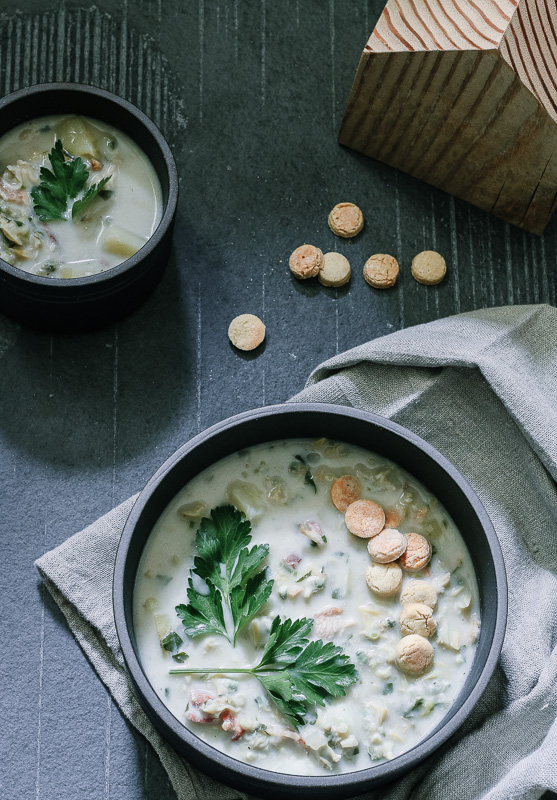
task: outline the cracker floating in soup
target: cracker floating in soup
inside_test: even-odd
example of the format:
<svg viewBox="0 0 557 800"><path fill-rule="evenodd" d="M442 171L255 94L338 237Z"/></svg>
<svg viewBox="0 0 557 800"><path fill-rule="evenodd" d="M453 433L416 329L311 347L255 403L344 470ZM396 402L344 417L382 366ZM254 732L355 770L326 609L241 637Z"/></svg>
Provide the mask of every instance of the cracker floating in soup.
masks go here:
<svg viewBox="0 0 557 800"><path fill-rule="evenodd" d="M50 278L73 278L94 275L120 264L141 249L155 231L162 217L162 197L160 184L154 168L145 154L127 135L105 123L84 117L59 115L38 118L20 125L0 137L0 259L27 272Z"/></svg>
<svg viewBox="0 0 557 800"><path fill-rule="evenodd" d="M223 459L191 480L164 510L147 541L138 570L133 599L135 633L141 664L156 693L180 722L205 741L234 758L273 771L303 775L353 772L393 758L415 746L438 724L456 698L472 666L480 623L478 589L471 560L462 538L443 506L416 479L388 460L357 447L325 440L301 439L254 446ZM339 486L357 488L358 501L368 501L397 518L397 530L387 529L370 556L370 540L350 533L338 495ZM401 551L411 534L427 539L432 558L405 563ZM382 572L396 573L398 579L381 592ZM376 563L386 548L388 544L388 563ZM369 571L381 571L377 580L370 581ZM398 548L389 547L394 536Z"/></svg>

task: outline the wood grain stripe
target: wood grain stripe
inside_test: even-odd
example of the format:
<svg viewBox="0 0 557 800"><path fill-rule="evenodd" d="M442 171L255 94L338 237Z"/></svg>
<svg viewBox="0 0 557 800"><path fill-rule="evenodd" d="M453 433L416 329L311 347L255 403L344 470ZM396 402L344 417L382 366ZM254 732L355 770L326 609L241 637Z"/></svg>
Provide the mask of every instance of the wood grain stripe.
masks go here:
<svg viewBox="0 0 557 800"><path fill-rule="evenodd" d="M377 85L383 80L383 73L389 69L389 59L381 52L377 58L371 59L369 55L364 53L361 57L351 93L347 106L339 135L339 142L344 143L345 131L350 130L350 137L355 133L359 133L369 114L368 106L365 89L366 85Z"/></svg>
<svg viewBox="0 0 557 800"><path fill-rule="evenodd" d="M430 136L428 145L420 151L420 162L412 163L412 169L422 177L431 169L437 169L441 186L446 189L450 185L451 175L465 163L467 151L473 147L484 135L489 123L497 113L496 109L481 116L479 112L482 102L488 105L486 101L499 75L498 60L484 55L478 55L470 62L469 71L464 71L459 60L455 59L454 68L456 86L447 86L443 116L446 122L446 127L437 128ZM459 65L462 72L460 76L455 75ZM455 145L458 141L459 147L455 152ZM475 78L475 82L471 80L471 76ZM476 120L479 116L481 124Z"/></svg>
<svg viewBox="0 0 557 800"><path fill-rule="evenodd" d="M440 81L435 86L435 100L427 114L422 114L420 128L417 136L413 140L411 146L412 156L408 161L408 170L422 177L428 171L431 161L435 159L435 148L439 139L445 140L448 134L448 127L431 125L431 119L440 119L447 120L457 104L462 100L462 89L469 80L470 70L475 68L476 58L471 53L467 53L467 60L471 62L470 67L460 59L457 54L452 52L440 59L436 65ZM449 126L452 132L454 122Z"/></svg>
<svg viewBox="0 0 557 800"><path fill-rule="evenodd" d="M534 0L530 1L519 7L505 37L514 36L516 47L528 80L527 85L543 104L549 113L554 117L557 108L555 99L557 95L557 73L555 57L548 44L547 35L548 31L542 26ZM535 13L536 17L531 16Z"/></svg>
<svg viewBox="0 0 557 800"><path fill-rule="evenodd" d="M404 71L400 73L394 89L398 98L396 103L390 102L385 105L385 112L381 126L378 126L373 139L374 147L380 148L384 154L387 161L395 143L400 140L402 134L407 142L410 128L415 118L413 111L415 111L417 102L423 101L420 83L427 83L427 79L431 76L431 63L435 56L429 51L420 51L406 58ZM425 75L424 81L419 80Z"/></svg>
<svg viewBox="0 0 557 800"><path fill-rule="evenodd" d="M457 4L456 0L454 0L454 6L456 10L465 21L469 24L472 29L480 38L484 39L487 43L492 45L496 47L500 43L490 38L485 34L481 32L470 17L470 16L465 13L460 5Z"/></svg>
<svg viewBox="0 0 557 800"><path fill-rule="evenodd" d="M384 38L380 34L376 27L372 33L372 37L378 38L378 40L388 51L393 52L394 48L390 46ZM366 49L373 51L378 52L377 46L374 48L368 41L368 45L366 45Z"/></svg>
<svg viewBox="0 0 557 800"><path fill-rule="evenodd" d="M505 37L513 60L513 64L524 85L530 89L534 95L544 106L548 112L555 118L557 118L557 105L547 92L540 74L538 65L533 63L531 52L527 43L519 40L519 34L513 25L511 25ZM525 53L526 50L530 53L530 59ZM534 77L533 72L537 75L538 80Z"/></svg>
<svg viewBox="0 0 557 800"><path fill-rule="evenodd" d="M391 122L390 116L394 110L391 100L393 91L404 82L411 65L409 61L403 61L387 55L384 59L386 63L381 78L377 94L369 99L374 109L374 113L370 115L364 107L359 119L360 135L360 141L367 146L371 145L376 147L385 135L389 135L389 129ZM381 124L377 124L377 120L381 120Z"/></svg>
<svg viewBox="0 0 557 800"><path fill-rule="evenodd" d="M534 67L549 97L554 108L555 106L554 99L557 88L557 73L550 63L546 58L547 48L547 38L540 39L539 34L541 27L534 21L530 15L530 7L527 5L520 8L517 13L516 18L521 30L523 40L527 47ZM554 63L555 65L555 56L553 56ZM535 7L534 3L530 4Z"/></svg>
<svg viewBox="0 0 557 800"><path fill-rule="evenodd" d="M512 62L512 57L510 53L506 39L503 39L501 43L499 48L499 52L506 62L514 69L514 66Z"/></svg>
<svg viewBox="0 0 557 800"><path fill-rule="evenodd" d="M391 16L388 9L389 1L383 12L381 19L384 19L388 30L392 35L402 43L407 50L412 51L415 49L400 33L396 27L391 20Z"/></svg>
<svg viewBox="0 0 557 800"><path fill-rule="evenodd" d="M381 16L366 46L371 52L378 52L387 49L394 52L402 49L401 45L407 50L413 52L420 50L448 49L447 43L458 50L494 48L498 47L509 17L501 3L492 2L493 11L490 19L489 6L482 6L479 0L388 0ZM504 7L513 8L515 4L511 3Z"/></svg>
<svg viewBox="0 0 557 800"><path fill-rule="evenodd" d="M431 74L431 79L428 89L433 86L432 100L426 107L422 101L421 113L415 115L415 124L409 127L407 139L407 148L410 155L405 158L405 169L410 172L414 169L415 165L421 160L421 156L424 137L426 141L425 147L427 147L427 142L431 141L431 132L429 128L430 121L439 112L443 99L444 91L454 75L458 63L454 53L436 54Z"/></svg>
<svg viewBox="0 0 557 800"><path fill-rule="evenodd" d="M453 169L447 172L443 179L444 188L448 187L452 182L457 180L465 192L484 178L485 167L481 158L474 158L474 154L482 149L484 137L489 142L491 134L502 124L503 117L502 112L511 109L513 101L521 88L519 83L512 79L512 75L506 75L503 62L498 59L477 105L472 109L471 114L477 118L476 133L467 146L459 148L459 158ZM511 149L516 145L516 137L514 131L523 124L522 119L516 121L513 127L505 130ZM498 139L499 159L504 162L509 153L509 145L505 145L503 139Z"/></svg>
<svg viewBox="0 0 557 800"><path fill-rule="evenodd" d="M419 67L409 90L401 103L401 107L397 107L398 124L390 131L384 146L384 156L387 161L401 157L401 149L412 150L414 146L413 139L415 127L419 120L419 113L424 105L423 91L429 84L436 72L441 60L441 53L428 53L421 56Z"/></svg>
<svg viewBox="0 0 557 800"><path fill-rule="evenodd" d="M402 21L410 32L420 43L423 49L427 50L431 49L426 43L424 39L420 35L409 23L407 18L404 13L398 0L391 0L396 7ZM418 22L422 27L427 34L432 38L422 20L418 16Z"/></svg>
<svg viewBox="0 0 557 800"><path fill-rule="evenodd" d="M492 29L497 33L502 35L504 32L504 28L499 28L477 4L472 0L468 0L470 5L479 15L488 27ZM501 15L504 16L502 13L501 11ZM500 10L498 6L496 7Z"/></svg>
<svg viewBox="0 0 557 800"><path fill-rule="evenodd" d="M477 44L464 33L457 24L455 20L451 18L445 8L444 4L444 0L436 0L437 5L441 13L459 36L474 49L481 49L479 45ZM465 49L463 46L459 49Z"/></svg>
<svg viewBox="0 0 557 800"><path fill-rule="evenodd" d="M552 63L546 62L554 77L557 75L557 42L548 18L542 19L542 12L537 1L530 4L531 24L535 34L538 45L544 56L544 60L549 59ZM543 39L540 35L540 31L543 31Z"/></svg>
<svg viewBox="0 0 557 800"><path fill-rule="evenodd" d="M543 12L544 22L544 27L546 31L551 30L553 42L557 44L557 21L555 13L552 13L547 4L544 0L539 0ZM537 6L540 8L540 5Z"/></svg>
<svg viewBox="0 0 557 800"><path fill-rule="evenodd" d="M459 45L451 38L445 28L442 27L432 9L430 5L429 0L423 0L424 4L432 18L436 21L439 29L447 40L452 46L455 49L460 49ZM444 47L439 49L445 49Z"/></svg>
<svg viewBox="0 0 557 800"><path fill-rule="evenodd" d="M365 54L360 61L358 89L350 94L354 97L354 102L349 104L344 118L339 137L341 143L355 142L357 147L365 150L369 145L371 137L371 130L374 125L377 129L376 119L382 119L385 109L389 107L390 93L384 91L383 86L395 85L404 65L386 53L380 53L373 57ZM372 95L368 96L366 86L374 87Z"/></svg>
<svg viewBox="0 0 557 800"><path fill-rule="evenodd" d="M504 12L501 3L496 0L489 0L494 8L496 8L506 21L509 22L513 15L520 0L508 0L508 4L509 8L508 13Z"/></svg>

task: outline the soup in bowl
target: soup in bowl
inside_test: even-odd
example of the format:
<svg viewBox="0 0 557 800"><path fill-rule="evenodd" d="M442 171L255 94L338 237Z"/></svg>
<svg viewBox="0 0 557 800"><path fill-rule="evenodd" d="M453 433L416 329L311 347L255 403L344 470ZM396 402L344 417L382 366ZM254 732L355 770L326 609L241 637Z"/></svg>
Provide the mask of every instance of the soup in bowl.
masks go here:
<svg viewBox="0 0 557 800"><path fill-rule="evenodd" d="M140 699L156 726L189 760L234 785L257 794L292 793L345 797L396 777L438 747L462 722L485 686L500 649L505 616L505 580L499 548L485 512L463 478L434 449L397 425L361 412L329 406L291 404L252 412L224 422L189 443L163 466L142 493L128 520L117 558L114 588L117 626L126 662Z"/></svg>
<svg viewBox="0 0 557 800"><path fill-rule="evenodd" d="M69 115L49 115L24 122L0 137L0 258L26 272L54 279L85 277L101 273L118 265L141 249L156 230L162 215L162 193L156 171L146 155L131 138L108 123L81 116Z"/></svg>
<svg viewBox="0 0 557 800"><path fill-rule="evenodd" d="M0 311L26 324L49 330L74 331L102 326L124 316L144 300L159 280L169 259L178 195L178 176L172 152L157 126L139 109L117 95L89 85L66 83L32 85L0 99Z"/></svg>

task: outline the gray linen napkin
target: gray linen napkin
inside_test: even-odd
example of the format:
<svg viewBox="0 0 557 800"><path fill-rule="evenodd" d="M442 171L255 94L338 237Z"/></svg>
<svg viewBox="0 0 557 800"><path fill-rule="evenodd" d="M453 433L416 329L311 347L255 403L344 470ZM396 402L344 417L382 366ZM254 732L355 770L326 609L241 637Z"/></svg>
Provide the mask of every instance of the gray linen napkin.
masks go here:
<svg viewBox="0 0 557 800"><path fill-rule="evenodd" d="M503 550L509 582L509 620L500 663L482 699L463 728L434 755L401 780L386 789L366 795L367 799L457 800L539 798L546 789L557 789L557 486L557 309L547 306L525 306L476 311L394 333L332 358L313 372L305 389L292 400L332 402L372 411L404 425L433 444L461 470L481 498L493 522ZM195 771L160 738L137 703L124 672L112 616L111 593L112 570L119 536L135 498L129 500L37 561L37 567L86 655L123 713L156 749L180 800L210 800L246 797Z"/></svg>

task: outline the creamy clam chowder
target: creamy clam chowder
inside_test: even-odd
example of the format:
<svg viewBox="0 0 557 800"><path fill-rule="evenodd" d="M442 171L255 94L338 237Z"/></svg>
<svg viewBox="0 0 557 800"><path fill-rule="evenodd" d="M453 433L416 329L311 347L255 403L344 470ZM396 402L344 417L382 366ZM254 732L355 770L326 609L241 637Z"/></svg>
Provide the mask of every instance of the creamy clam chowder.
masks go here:
<svg viewBox="0 0 557 800"><path fill-rule="evenodd" d="M137 252L153 234L162 217L162 196L160 184L154 168L144 152L125 134L106 123L79 116L54 115L39 118L22 124L0 137L0 258L24 271L49 278L73 278L94 275L116 266Z"/></svg>
<svg viewBox="0 0 557 800"><path fill-rule="evenodd" d="M412 748L442 719L459 692L472 665L480 625L478 589L472 563L460 533L439 501L408 473L386 459L354 446L321 439L317 440L286 440L250 447L220 461L189 482L162 513L145 546L136 578L133 607L135 633L142 667L161 700L182 724L214 747L235 758L269 770L304 775L358 771L394 757ZM213 509L227 504L239 510L251 523L251 545L268 544L265 579L274 581L268 600L231 643L223 636L211 634L189 637L175 608L187 603L188 580L201 597L208 596L208 585L192 572L197 551L196 530ZM310 639L337 644L355 667L357 677L344 696L326 698L323 705L308 705L303 724L291 724L255 675L225 671L260 663L275 618L312 620ZM206 673L170 674L172 669L214 669Z"/></svg>

